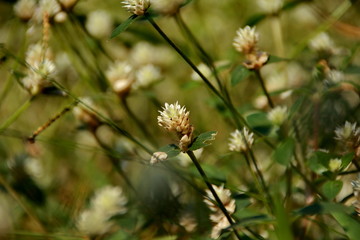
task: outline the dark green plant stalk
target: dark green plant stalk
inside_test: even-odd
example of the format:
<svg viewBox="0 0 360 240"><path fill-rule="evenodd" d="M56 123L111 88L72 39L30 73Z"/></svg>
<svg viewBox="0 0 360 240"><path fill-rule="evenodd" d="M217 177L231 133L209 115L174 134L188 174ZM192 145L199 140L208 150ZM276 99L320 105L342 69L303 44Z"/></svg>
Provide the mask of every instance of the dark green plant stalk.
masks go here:
<svg viewBox="0 0 360 240"><path fill-rule="evenodd" d="M234 222L227 211L221 200L215 191L210 182L206 174L202 168L196 157L192 151L188 151L186 152L196 167L202 178L214 197L219 207L224 214L227 219L231 225L234 225ZM233 230L238 240L239 239L240 240L241 238L239 234L235 228L233 228Z"/></svg>
<svg viewBox="0 0 360 240"><path fill-rule="evenodd" d="M268 102L271 108L274 108L274 105L269 94L267 90L263 79L261 75L259 70L256 70L254 71L256 76L259 81L264 94L266 95Z"/></svg>

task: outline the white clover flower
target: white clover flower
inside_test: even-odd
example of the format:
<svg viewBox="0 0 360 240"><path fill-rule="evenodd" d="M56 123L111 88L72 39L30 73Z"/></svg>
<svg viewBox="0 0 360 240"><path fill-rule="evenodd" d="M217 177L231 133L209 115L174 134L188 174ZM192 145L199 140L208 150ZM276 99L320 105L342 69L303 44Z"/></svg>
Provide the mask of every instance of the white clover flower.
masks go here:
<svg viewBox="0 0 360 240"><path fill-rule="evenodd" d="M225 208L230 215L234 213L236 207L235 200L231 197L231 193L229 189L225 189L223 184L220 186L212 185L219 198L223 204ZM222 213L218 206L214 204L215 200L214 196L213 195L209 189L207 189L206 192L206 197L204 201L210 209L211 211L216 212L220 212Z"/></svg>
<svg viewBox="0 0 360 240"><path fill-rule="evenodd" d="M336 136L335 139L343 141L346 141L352 138L360 135L360 129L356 127L357 123L355 123L351 124L350 122L346 121L344 126L336 128L335 133Z"/></svg>
<svg viewBox="0 0 360 240"><path fill-rule="evenodd" d="M335 159L330 159L328 167L331 172L334 172L340 169L342 162L342 160L338 158L333 158Z"/></svg>
<svg viewBox="0 0 360 240"><path fill-rule="evenodd" d="M87 209L80 213L80 214L76 222L76 226L79 231L90 235L101 235L109 231L109 229L113 226L113 222L109 221L109 216L98 210L91 209Z"/></svg>
<svg viewBox="0 0 360 240"><path fill-rule="evenodd" d="M91 208L95 209L109 216L112 216L118 214L123 214L127 212L127 208L125 206L127 202L128 201L126 197L124 196L123 191L120 187L116 186L117 187L110 186L106 186L96 191L94 196L91 200Z"/></svg>
<svg viewBox="0 0 360 240"><path fill-rule="evenodd" d="M184 227L186 231L190 233L195 231L197 227L198 224L197 223L196 218L189 213L185 213L187 214L182 214L179 220L179 224L183 227Z"/></svg>
<svg viewBox="0 0 360 240"><path fill-rule="evenodd" d="M150 0L152 8L153 9L157 12L166 15L172 15L176 13L178 13L177 12L184 1L182 0Z"/></svg>
<svg viewBox="0 0 360 240"><path fill-rule="evenodd" d="M231 225L230 224L227 218L225 216L221 218L219 222L217 222L217 223L212 229L212 231L210 237L213 239L218 239L220 235L222 230L227 228Z"/></svg>
<svg viewBox="0 0 360 240"><path fill-rule="evenodd" d="M151 158L150 163L151 164L155 164L159 162L165 161L167 159L168 155L164 152L154 152Z"/></svg>
<svg viewBox="0 0 360 240"><path fill-rule="evenodd" d="M257 0L257 5L264 11L271 14L271 13L275 13L279 11L282 8L284 0Z"/></svg>
<svg viewBox="0 0 360 240"><path fill-rule="evenodd" d="M41 23L43 21L43 17L45 13L51 18L61 11L61 7L57 0L40 0L33 17L38 23Z"/></svg>
<svg viewBox="0 0 360 240"><path fill-rule="evenodd" d="M250 26L246 26L245 28L239 28L236 33L237 33L236 37L234 38L233 45L237 51L242 52L245 54L249 54L254 52L256 50L256 46L259 39L259 35L256 31L256 27L251 28Z"/></svg>
<svg viewBox="0 0 360 240"><path fill-rule="evenodd" d="M129 12L136 15L140 16L144 15L147 10L150 6L150 0L124 0L122 3L124 4L124 8Z"/></svg>
<svg viewBox="0 0 360 240"><path fill-rule="evenodd" d="M36 0L20 0L14 5L14 9L15 15L21 19L26 21L31 19L35 12L36 6Z"/></svg>
<svg viewBox="0 0 360 240"><path fill-rule="evenodd" d="M154 59L156 50L154 46L151 44L147 42L138 42L131 50L130 56L131 62L134 65L138 67L144 66L149 64L153 64L154 63Z"/></svg>
<svg viewBox="0 0 360 240"><path fill-rule="evenodd" d="M133 85L134 88L136 89L141 88L145 88L152 84L154 82L160 79L161 77L161 72L159 68L151 64L149 64L142 67L136 71L136 80Z"/></svg>
<svg viewBox="0 0 360 240"><path fill-rule="evenodd" d="M98 39L105 39L109 37L113 29L113 20L111 16L107 11L103 10L95 10L97 11L90 12L87 16L85 26L90 35Z"/></svg>
<svg viewBox="0 0 360 240"><path fill-rule="evenodd" d="M267 114L268 119L275 125L279 126L283 124L283 123L287 118L288 116L287 107L284 107L278 106L273 109Z"/></svg>
<svg viewBox="0 0 360 240"><path fill-rule="evenodd" d="M107 78L110 82L114 91L121 96L126 96L129 92L133 83L134 79L133 74L133 67L126 62L118 61L116 61L116 62L109 66L109 67L105 73L105 74Z"/></svg>
<svg viewBox="0 0 360 240"><path fill-rule="evenodd" d="M240 132L237 128L233 133L232 131L231 136L229 140L229 150L232 151L241 152L245 152L249 150L248 148L249 146L250 149L253 144L254 140L253 133L252 133L245 127L244 127L242 132Z"/></svg>
<svg viewBox="0 0 360 240"><path fill-rule="evenodd" d="M197 65L198 70L208 79L212 76L212 72L210 68L205 64L203 63L199 63L201 64ZM202 79L194 70L191 75L192 80L197 81L202 81Z"/></svg>
<svg viewBox="0 0 360 240"><path fill-rule="evenodd" d="M343 72L338 70L330 70L330 71L326 73L326 79L331 82L336 83L337 83L341 82L344 78L345 76Z"/></svg>
<svg viewBox="0 0 360 240"><path fill-rule="evenodd" d="M330 52L334 52L336 49L336 47L334 43L327 33L323 32L322 32L312 39L311 39L309 43L309 47L314 50L319 52L323 51Z"/></svg>
<svg viewBox="0 0 360 240"><path fill-rule="evenodd" d="M53 55L51 49L44 49L41 43L37 43L29 46L26 52L25 57L26 62L31 66L33 66L40 63L41 62L45 59L53 60Z"/></svg>

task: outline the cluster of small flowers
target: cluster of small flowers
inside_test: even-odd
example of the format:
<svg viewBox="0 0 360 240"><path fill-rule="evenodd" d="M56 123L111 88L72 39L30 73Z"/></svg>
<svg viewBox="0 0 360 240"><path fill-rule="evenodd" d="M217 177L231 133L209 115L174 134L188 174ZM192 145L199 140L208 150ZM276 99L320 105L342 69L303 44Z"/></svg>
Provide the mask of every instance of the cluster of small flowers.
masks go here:
<svg viewBox="0 0 360 240"><path fill-rule="evenodd" d="M19 0L14 6L14 12L21 20L26 21L33 20L38 23L42 23L43 15L47 14L49 18L54 19L55 22L64 22L67 18L67 11L74 7L78 0L40 0L39 2L35 0Z"/></svg>
<svg viewBox="0 0 360 240"><path fill-rule="evenodd" d="M37 95L50 83L46 80L49 78L53 78L55 73L55 66L52 59L53 59L52 54L50 49L46 49L39 43L30 45L26 54L26 58L25 60L29 67L26 70L26 77L22 78L22 82L26 90L28 90L31 95Z"/></svg>
<svg viewBox="0 0 360 240"><path fill-rule="evenodd" d="M172 15L176 14L181 6L184 2L184 0L170 0L172 1L166 0L124 0L122 3L124 4L124 8L129 12L136 15L141 16L145 14L150 6L154 9L155 12L165 15Z"/></svg>
<svg viewBox="0 0 360 240"><path fill-rule="evenodd" d="M268 119L272 122L271 123L277 126L278 126L282 125L287 118L288 117L287 108L288 107L284 107L278 106L273 109L267 114Z"/></svg>
<svg viewBox="0 0 360 240"><path fill-rule="evenodd" d="M231 136L229 140L229 149L230 151L243 152L243 153L248 151L251 147L253 144L254 140L253 133L249 131L245 126L242 131L240 131L237 129L229 135L231 135Z"/></svg>
<svg viewBox="0 0 360 240"><path fill-rule="evenodd" d="M357 123L351 123L347 121L346 121L344 125L345 126L339 127L335 130L335 139L342 142L346 147L348 149L355 152L355 157L360 157L360 127L357 127Z"/></svg>
<svg viewBox="0 0 360 240"><path fill-rule="evenodd" d="M212 212L210 216L210 220L216 224L213 228L211 234L211 238L216 239L218 238L222 230L230 226L229 220L226 217L219 207L214 203L215 199L210 190L206 190L206 196L204 200L204 201L209 208ZM230 216L235 212L236 207L235 200L231 197L231 193L230 190L224 188L224 185L218 186L212 185L216 193L223 204L226 210Z"/></svg>
<svg viewBox="0 0 360 240"><path fill-rule="evenodd" d="M310 49L311 49L317 52L321 53L336 54L340 52L340 50L335 44L328 34L324 32L322 32L310 40L309 45Z"/></svg>
<svg viewBox="0 0 360 240"><path fill-rule="evenodd" d="M353 204L358 215L360 216L360 180L358 179L356 180L355 180L351 182L353 189L354 195L356 199L353 203Z"/></svg>
<svg viewBox="0 0 360 240"><path fill-rule="evenodd" d="M114 224L109 220L113 215L123 214L127 212L126 204L128 200L123 194L121 187L106 186L97 190L95 193L94 197L91 199L89 208L82 211L78 217L76 224L78 230L84 233L91 235L100 235L105 233L109 231Z"/></svg>
<svg viewBox="0 0 360 240"><path fill-rule="evenodd" d="M184 152L188 151L188 146L192 143L194 127L190 123L189 116L190 112L185 110L187 109L183 106L182 108L177 101L175 104L171 104L165 103L165 107L163 107L163 111L159 111L160 115L157 119L159 125L163 127L168 131L177 133L180 140L179 144L179 148Z"/></svg>
<svg viewBox="0 0 360 240"><path fill-rule="evenodd" d="M234 38L233 45L237 51L244 53L245 57L245 61L243 63L245 67L252 70L256 70L261 68L268 60L269 56L266 52L258 51L257 44L259 39L259 35L256 31L255 27L251 28L250 26L245 26L247 27L238 29L236 37Z"/></svg>

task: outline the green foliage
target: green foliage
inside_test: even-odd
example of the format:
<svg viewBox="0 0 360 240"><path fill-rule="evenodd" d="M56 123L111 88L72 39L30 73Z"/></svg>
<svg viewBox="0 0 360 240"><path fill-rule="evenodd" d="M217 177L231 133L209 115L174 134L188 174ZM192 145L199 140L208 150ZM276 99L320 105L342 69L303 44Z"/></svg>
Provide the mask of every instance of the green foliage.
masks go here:
<svg viewBox="0 0 360 240"><path fill-rule="evenodd" d="M110 37L111 39L116 37L121 33L125 31L126 31L127 28L135 21L138 16L138 15L133 14L135 15L132 15L126 20L115 28L112 32Z"/></svg>
<svg viewBox="0 0 360 240"><path fill-rule="evenodd" d="M329 199L334 199L341 190L343 185L343 182L338 180L335 181L329 181L325 183L324 184L322 187L323 194Z"/></svg>
<svg viewBox="0 0 360 240"><path fill-rule="evenodd" d="M190 151L194 151L201 148L205 147L211 144L211 143L208 142L211 141L215 140L215 137L217 133L216 131L211 131L203 133L202 133L198 136L195 138L193 142L189 148Z"/></svg>
<svg viewBox="0 0 360 240"><path fill-rule="evenodd" d="M234 86L236 85L250 76L251 73L252 75L252 72L243 66L239 65L241 66L237 66L232 72L231 77L231 85Z"/></svg>
<svg viewBox="0 0 360 240"><path fill-rule="evenodd" d="M288 166L290 163L293 157L295 146L295 140L291 138L287 138L277 146L272 156L272 159L276 161L276 162L285 166Z"/></svg>

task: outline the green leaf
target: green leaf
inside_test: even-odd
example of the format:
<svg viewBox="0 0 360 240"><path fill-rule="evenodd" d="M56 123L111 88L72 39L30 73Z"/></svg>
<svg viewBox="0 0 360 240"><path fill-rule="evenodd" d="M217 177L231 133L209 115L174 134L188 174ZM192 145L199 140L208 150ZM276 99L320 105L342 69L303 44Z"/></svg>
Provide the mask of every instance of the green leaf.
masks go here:
<svg viewBox="0 0 360 240"><path fill-rule="evenodd" d="M171 158L176 156L181 152L178 146L174 144L171 144L164 146L157 150L159 152L165 152L167 154L168 158Z"/></svg>
<svg viewBox="0 0 360 240"><path fill-rule="evenodd" d="M265 135L267 135L270 131L272 127L272 125L268 118L267 119L267 114L263 112L257 112L247 116L246 119L249 125L253 130Z"/></svg>
<svg viewBox="0 0 360 240"><path fill-rule="evenodd" d="M351 65L345 69L344 72L348 74L360 74L360 66L355 65Z"/></svg>
<svg viewBox="0 0 360 240"><path fill-rule="evenodd" d="M335 180L337 181L329 181L325 183L322 187L323 194L329 199L334 199L341 190L343 185L343 182L339 180Z"/></svg>
<svg viewBox="0 0 360 240"><path fill-rule="evenodd" d="M342 160L341 169L343 169L347 167L352 161L352 160L354 157L354 153L349 153L345 155L340 159Z"/></svg>
<svg viewBox="0 0 360 240"><path fill-rule="evenodd" d="M253 15L248 19L247 20L245 25L253 26L257 24L262 21L262 20L266 18L266 14L255 14L257 15Z"/></svg>
<svg viewBox="0 0 360 240"><path fill-rule="evenodd" d="M240 82L248 77L252 72L243 66L238 66L232 71L231 78L231 85L234 86Z"/></svg>
<svg viewBox="0 0 360 240"><path fill-rule="evenodd" d="M175 235L173 236L164 236L155 238L152 240L175 240L179 238Z"/></svg>
<svg viewBox="0 0 360 240"><path fill-rule="evenodd" d="M320 151L315 151L308 160L307 162L308 166L310 169L318 174L322 174L327 171L328 171L329 161L333 158L334 158L338 157L334 155L326 152Z"/></svg>
<svg viewBox="0 0 360 240"><path fill-rule="evenodd" d="M284 207L279 194L278 194L274 196L275 211L276 223L275 228L275 232L277 236L277 239L281 239L280 240L284 239L289 240L294 239L293 236L291 229L291 222L288 213Z"/></svg>
<svg viewBox="0 0 360 240"><path fill-rule="evenodd" d="M278 145L273 154L272 157L275 161L281 164L286 166L289 165L290 162L293 156L294 149L295 147L295 143L294 139L290 138L287 138L286 140Z"/></svg>
<svg viewBox="0 0 360 240"><path fill-rule="evenodd" d="M110 39L111 39L117 36L124 31L129 27L131 23L133 23L138 16L139 15L133 14L135 15L132 15L126 20L114 29L111 34Z"/></svg>
<svg viewBox="0 0 360 240"><path fill-rule="evenodd" d="M350 216L342 212L333 212L332 215L336 220L343 228L346 234L349 238L349 239L354 240L359 239L360 233L360 223L354 219Z"/></svg>
<svg viewBox="0 0 360 240"><path fill-rule="evenodd" d="M326 214L330 214L336 212L338 212L350 214L354 211L352 207L348 207L341 204L329 202L317 202L315 203L300 209L294 211L294 215L298 215L302 216L307 215Z"/></svg>
<svg viewBox="0 0 360 240"><path fill-rule="evenodd" d="M207 146L211 144L207 142L210 141L214 140L217 133L216 131L210 131L208 132L202 133L194 139L194 140L189 149L191 151L193 151Z"/></svg>

